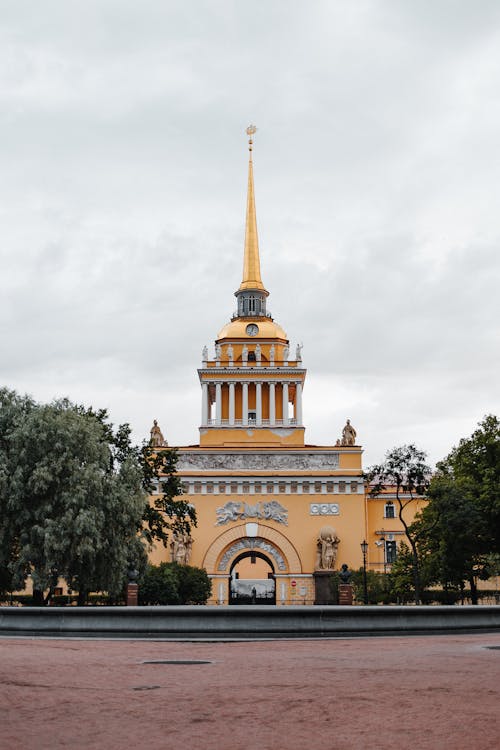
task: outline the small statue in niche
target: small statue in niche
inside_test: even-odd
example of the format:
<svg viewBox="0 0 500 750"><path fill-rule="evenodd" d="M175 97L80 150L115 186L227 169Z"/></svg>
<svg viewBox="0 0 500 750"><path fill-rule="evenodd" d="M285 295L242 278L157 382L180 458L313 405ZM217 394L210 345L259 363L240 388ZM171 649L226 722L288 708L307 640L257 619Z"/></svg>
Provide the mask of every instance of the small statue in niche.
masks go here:
<svg viewBox="0 0 500 750"><path fill-rule="evenodd" d="M233 352L233 348L231 344L230 343L227 347L226 352L227 350L227 357L229 362L232 362L233 360L234 353Z"/></svg>
<svg viewBox="0 0 500 750"><path fill-rule="evenodd" d="M352 576L352 573L348 568L347 564L342 564L341 569L339 572L339 578L342 584L349 584L350 580Z"/></svg>
<svg viewBox="0 0 500 750"><path fill-rule="evenodd" d="M283 350L283 360L284 362L288 362L289 352L289 347L290 346L286 345Z"/></svg>
<svg viewBox="0 0 500 750"><path fill-rule="evenodd" d="M269 351L270 357L270 361L274 363L275 355L275 346L273 343L270 348L270 353Z"/></svg>
<svg viewBox="0 0 500 750"><path fill-rule="evenodd" d="M153 447L163 447L167 445L161 430L156 419L155 419L152 427L150 431L150 445Z"/></svg>
<svg viewBox="0 0 500 750"><path fill-rule="evenodd" d="M242 349L242 360L245 364L248 360L248 348L246 344L245 344Z"/></svg>
<svg viewBox="0 0 500 750"><path fill-rule="evenodd" d="M317 550L316 563L316 570L333 570L335 565L337 554L338 545L341 539L337 537L335 529L329 526L324 526L320 531L316 546Z"/></svg>
<svg viewBox="0 0 500 750"><path fill-rule="evenodd" d="M175 534L170 544L172 562L175 562L179 564L188 565L191 557L192 539L189 534L185 533L183 534Z"/></svg>
<svg viewBox="0 0 500 750"><path fill-rule="evenodd" d="M202 354L202 360L203 362L207 362L208 360L208 349L206 345L203 347Z"/></svg>
<svg viewBox="0 0 500 750"><path fill-rule="evenodd" d="M255 350L256 360L259 364L261 361L261 348L260 344L257 344Z"/></svg>
<svg viewBox="0 0 500 750"><path fill-rule="evenodd" d="M343 429L342 436L341 445L346 446L351 446L355 445L356 437L357 433L353 426L350 424L350 420L347 418L346 424Z"/></svg>

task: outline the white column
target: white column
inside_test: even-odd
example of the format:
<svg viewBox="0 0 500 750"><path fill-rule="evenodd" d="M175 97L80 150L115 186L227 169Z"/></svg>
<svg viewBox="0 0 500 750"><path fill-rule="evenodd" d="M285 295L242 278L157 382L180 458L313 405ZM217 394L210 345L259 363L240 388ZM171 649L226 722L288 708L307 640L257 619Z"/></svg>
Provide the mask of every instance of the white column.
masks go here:
<svg viewBox="0 0 500 750"><path fill-rule="evenodd" d="M221 387L222 389L222 384L218 382L216 385L216 424L219 425L221 424L222 406L222 394Z"/></svg>
<svg viewBox="0 0 500 750"><path fill-rule="evenodd" d="M202 386L202 426L208 426L208 397L209 399L208 390L208 383L203 381Z"/></svg>
<svg viewBox="0 0 500 750"><path fill-rule="evenodd" d="M296 424L299 426L303 425L302 424L303 419L302 412L302 383L298 382L296 385L295 411Z"/></svg>
<svg viewBox="0 0 500 750"><path fill-rule="evenodd" d="M269 385L269 420L270 426L274 426L276 420L275 397L275 382L270 382Z"/></svg>
<svg viewBox="0 0 500 750"><path fill-rule="evenodd" d="M256 384L256 426L258 427L262 425L262 383L258 382Z"/></svg>
<svg viewBox="0 0 500 750"><path fill-rule="evenodd" d="M248 383L243 381L242 386L242 425L248 425Z"/></svg>
<svg viewBox="0 0 500 750"><path fill-rule="evenodd" d="M282 400L283 422L284 426L289 424L288 419L288 382L282 382Z"/></svg>
<svg viewBox="0 0 500 750"><path fill-rule="evenodd" d="M235 421L235 383L230 381L229 386L229 425L234 427Z"/></svg>

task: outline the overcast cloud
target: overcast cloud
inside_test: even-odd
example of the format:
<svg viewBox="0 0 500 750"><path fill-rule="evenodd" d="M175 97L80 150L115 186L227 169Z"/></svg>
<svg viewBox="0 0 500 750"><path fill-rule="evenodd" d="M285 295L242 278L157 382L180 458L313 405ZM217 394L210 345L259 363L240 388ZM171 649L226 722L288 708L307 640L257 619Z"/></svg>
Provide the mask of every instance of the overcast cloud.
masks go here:
<svg viewBox="0 0 500 750"><path fill-rule="evenodd" d="M295 345L300 340L308 373L303 401L307 443L332 444L349 416L365 449L365 465L381 459L387 448L414 441L436 462L488 412L500 413L499 363L500 4L495 0L355 0L237 2L145 0L4 1L0 3L0 262L0 383L45 401L62 396L109 410L113 422L130 421L137 441L147 436L156 417L171 445L197 443L201 396L196 372L204 343L210 345L233 311L242 268L247 157L244 127L255 121L255 180L262 269L272 313Z"/></svg>

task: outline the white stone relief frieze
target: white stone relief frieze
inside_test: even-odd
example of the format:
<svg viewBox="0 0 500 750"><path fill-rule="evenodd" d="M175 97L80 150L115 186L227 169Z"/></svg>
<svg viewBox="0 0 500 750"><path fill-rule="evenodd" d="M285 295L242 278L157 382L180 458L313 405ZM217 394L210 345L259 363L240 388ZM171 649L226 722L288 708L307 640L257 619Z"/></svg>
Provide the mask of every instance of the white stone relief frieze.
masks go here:
<svg viewBox="0 0 500 750"><path fill-rule="evenodd" d="M310 503L310 515L340 515L340 510L339 505L336 503Z"/></svg>
<svg viewBox="0 0 500 750"><path fill-rule="evenodd" d="M178 457L177 469L181 471L192 470L301 470L324 469L337 469L339 465L339 453L306 453L284 454L262 453L244 453L230 454L224 453L208 454L181 452Z"/></svg>
<svg viewBox="0 0 500 750"><path fill-rule="evenodd" d="M216 525L223 525L229 522L242 520L250 518L255 518L263 520L272 520L287 525L288 521L288 510L275 500L267 502L258 502L253 505L246 502L239 502L229 501L223 506L216 509L217 518Z"/></svg>
<svg viewBox="0 0 500 750"><path fill-rule="evenodd" d="M220 561L218 567L218 571L225 571L230 561L234 556L238 552L250 549L259 549L271 555L275 561L279 570L286 570L286 563L279 551L273 545L261 538L251 538L245 537L234 543L231 547L227 549Z"/></svg>

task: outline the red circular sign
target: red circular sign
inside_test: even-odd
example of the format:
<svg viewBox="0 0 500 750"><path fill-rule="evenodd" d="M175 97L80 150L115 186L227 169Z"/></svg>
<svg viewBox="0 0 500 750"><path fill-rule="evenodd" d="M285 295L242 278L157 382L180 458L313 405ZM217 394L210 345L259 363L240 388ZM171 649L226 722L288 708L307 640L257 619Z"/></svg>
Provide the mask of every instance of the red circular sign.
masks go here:
<svg viewBox="0 0 500 750"><path fill-rule="evenodd" d="M291 582L291 586L294 587L296 587L297 583L295 580L292 580Z"/></svg>

